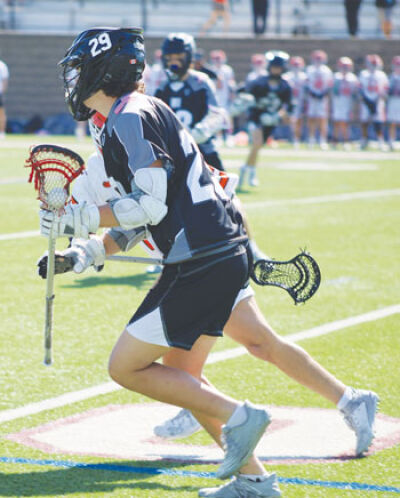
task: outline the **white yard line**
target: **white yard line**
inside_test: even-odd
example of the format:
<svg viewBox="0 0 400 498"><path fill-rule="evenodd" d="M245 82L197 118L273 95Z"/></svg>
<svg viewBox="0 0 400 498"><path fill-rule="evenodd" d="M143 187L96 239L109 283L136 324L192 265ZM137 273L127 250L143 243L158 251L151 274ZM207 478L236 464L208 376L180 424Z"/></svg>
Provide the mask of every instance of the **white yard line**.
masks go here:
<svg viewBox="0 0 400 498"><path fill-rule="evenodd" d="M4 234L0 234L0 241L12 240L39 236L41 232L37 231L27 231L25 232L21 232Z"/></svg>
<svg viewBox="0 0 400 498"><path fill-rule="evenodd" d="M23 417L28 416L52 409L60 407L119 390L122 387L111 381L100 385L68 393L52 398L38 402L28 404L18 408L6 410L0 412L0 423L11 421ZM400 313L400 305L395 305L376 310L359 315L328 323L303 331L285 336L285 338L294 342L300 341L306 339L319 337L340 330L360 324L376 320ZM243 347L239 347L227 350L211 353L206 364L211 364L241 356L248 351Z"/></svg>
<svg viewBox="0 0 400 498"><path fill-rule="evenodd" d="M368 191L343 193L312 197L279 200L281 199L273 200L259 201L243 203L247 209L266 207L305 204L316 204L334 202L340 202L364 199L370 199L374 198L396 196L400 195L400 189L388 189L384 190Z"/></svg>
<svg viewBox="0 0 400 498"><path fill-rule="evenodd" d="M340 202L356 200L377 198L381 197L400 196L400 189L382 189L382 190L358 192L353 192L336 194L321 196L290 199L281 199L261 201L249 202L244 203L247 209L251 209L263 207L267 207L303 204L314 204L334 202ZM5 234L0 234L0 241L34 237L40 235L38 231L28 231L24 232L21 232Z"/></svg>

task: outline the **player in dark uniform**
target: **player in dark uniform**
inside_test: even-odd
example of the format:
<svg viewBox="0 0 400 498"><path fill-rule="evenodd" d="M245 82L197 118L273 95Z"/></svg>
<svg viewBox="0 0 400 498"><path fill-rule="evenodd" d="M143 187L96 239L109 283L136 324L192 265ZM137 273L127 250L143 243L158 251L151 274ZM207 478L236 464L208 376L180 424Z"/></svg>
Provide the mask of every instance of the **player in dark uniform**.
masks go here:
<svg viewBox="0 0 400 498"><path fill-rule="evenodd" d="M255 459L252 453L269 422L269 413L248 402L240 403L205 385L181 368L159 364L157 360L167 354L172 347L188 350L203 347L219 335L230 315L236 299L246 285L250 265L241 215L207 168L195 142L176 116L162 101L139 93L139 82L144 66L144 51L142 29L97 28L83 32L77 37L61 62L67 102L75 120L85 120L96 111L106 117L102 148L107 175L114 180L119 196L104 205L84 204L68 205L59 217L48 211L40 211L42 235L49 236L52 224L54 237L70 236L86 239L100 227L122 227L125 231L146 225L166 261L162 275L131 319L116 344L110 358L109 371L112 378L126 388L158 400L183 407L223 424L225 458L217 473L220 478L225 478L244 468L249 458ZM85 245L94 260L101 250L107 254L119 251L118 241L107 232L100 237L102 244ZM275 476L269 482L272 496L280 496ZM263 467L258 461L260 475L266 474Z"/></svg>
<svg viewBox="0 0 400 498"><path fill-rule="evenodd" d="M208 76L203 72L192 70L191 66L195 51L195 42L191 35L184 33L170 33L162 44L162 59L168 78L154 94L170 106L184 125L190 130L208 164L220 170L224 170L222 163L215 146L215 133L228 126L229 120L224 110L218 106L214 84Z"/></svg>
<svg viewBox="0 0 400 498"><path fill-rule="evenodd" d="M289 84L282 76L287 67L289 56L287 53L280 51L268 51L266 55L268 74L260 76L250 82L245 90L255 98L255 102L249 111L249 131L251 135L252 145L246 163L241 167L238 189L242 188L248 174L249 186L258 186L258 180L256 177L256 164L258 153L266 141L272 134L282 118L292 111L292 91Z"/></svg>

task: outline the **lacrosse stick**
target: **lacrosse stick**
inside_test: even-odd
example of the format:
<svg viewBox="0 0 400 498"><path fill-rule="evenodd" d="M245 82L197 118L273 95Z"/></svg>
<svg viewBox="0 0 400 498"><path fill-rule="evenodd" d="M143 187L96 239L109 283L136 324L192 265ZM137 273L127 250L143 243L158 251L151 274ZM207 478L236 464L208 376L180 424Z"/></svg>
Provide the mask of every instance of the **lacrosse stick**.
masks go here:
<svg viewBox="0 0 400 498"><path fill-rule="evenodd" d="M84 162L78 154L66 148L54 145L41 144L31 148L29 157L26 161L25 167L31 168L29 182L33 182L39 199L43 203L42 207L52 212L56 215L61 212L68 198L68 185L84 170ZM56 240L53 234L54 220L50 230L48 245L47 275L46 288L45 322L44 333L44 364L49 366L52 362L52 326L54 295L54 280L55 250Z"/></svg>
<svg viewBox="0 0 400 498"><path fill-rule="evenodd" d="M287 291L296 304L303 303L312 297L319 288L321 278L318 264L309 254L303 251L289 261L259 260L254 264L251 275L252 279L259 285L270 285L279 287Z"/></svg>

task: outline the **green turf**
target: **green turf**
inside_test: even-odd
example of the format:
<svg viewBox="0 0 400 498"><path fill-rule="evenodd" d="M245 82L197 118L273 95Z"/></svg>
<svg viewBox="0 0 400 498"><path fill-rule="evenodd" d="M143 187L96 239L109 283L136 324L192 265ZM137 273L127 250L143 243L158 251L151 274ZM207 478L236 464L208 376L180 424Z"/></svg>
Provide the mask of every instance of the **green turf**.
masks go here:
<svg viewBox="0 0 400 498"><path fill-rule="evenodd" d="M251 205L258 202L400 188L399 161L388 154L378 157L343 155L336 159L312 152L308 157L295 157L290 149L269 157L267 148L263 153L259 175L261 183L259 188L241 193L255 238L262 249L276 259L289 259L302 247L307 247L319 262L323 277L320 289L314 298L304 306L294 307L288 294L277 288L257 289L257 302L271 324L280 334L287 335L325 323L400 303L398 271L400 264L399 196L391 196L312 204ZM37 277L35 263L46 249L47 241L38 236L22 239L0 240L0 256L2 263L2 284L0 288L1 331L0 410L10 409L108 381L107 364L109 353L120 332L154 281L154 277L145 274L143 266L109 262L101 274L90 271L80 276L70 274L57 277L54 324L54 366L44 368L42 343L45 282ZM387 318L359 325L301 343L311 354L344 382L355 386L372 388L380 394L382 413L400 418L399 383L399 314ZM69 469L0 463L0 496L143 497L195 497L199 487L219 484L216 480L182 477L127 474L98 470ZM289 379L272 366L246 355L205 367L206 374L221 390L237 398L286 406L332 407L328 402ZM0 150L0 234L38 230L38 203L32 186L24 183L5 183L14 179L28 179L23 164L30 144L49 141L68 144L87 158L92 149L89 139L75 147L73 137L12 137ZM272 466L280 476L329 481L347 481L400 487L400 448L396 447L367 458L340 463ZM5 435L108 404L149 401L140 395L122 390L2 424L0 434ZM0 457L65 460L80 462L151 466L156 464L91 457L49 454L1 438ZM375 497L396 496L392 493L341 490L282 484L283 495L289 497ZM294 161L333 164L374 164L377 169L353 171L318 171L275 169L274 164ZM157 462L158 466L184 470L215 471L212 465L182 465ZM188 444L209 444L210 439L203 431L183 441ZM246 149L224 150L224 159L244 160ZM218 341L215 351L238 346L233 340L224 338ZM58 241L58 248L64 247L64 241ZM138 248L133 253L143 255Z"/></svg>

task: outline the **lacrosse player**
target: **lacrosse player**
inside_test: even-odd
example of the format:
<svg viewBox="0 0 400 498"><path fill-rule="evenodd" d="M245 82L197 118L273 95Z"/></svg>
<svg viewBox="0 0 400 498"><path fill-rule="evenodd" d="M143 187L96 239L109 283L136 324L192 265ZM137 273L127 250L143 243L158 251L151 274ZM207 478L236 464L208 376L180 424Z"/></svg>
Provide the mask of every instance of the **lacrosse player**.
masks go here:
<svg viewBox="0 0 400 498"><path fill-rule="evenodd" d="M232 313L224 329L224 334L246 347L250 353L256 357L273 364L293 379L329 400L341 409L346 421L356 434L356 454L361 454L367 450L373 436L374 407L376 403L376 397L373 393L354 389L346 386L323 368L302 348L280 337L266 321L257 305L252 288L249 286L237 301ZM84 202L100 205L119 197L118 186L113 182L113 178L107 176L102 156L96 153L89 157L85 171L74 181L72 194L73 202ZM175 417L155 428L155 434L166 439L174 439L189 436L202 427L189 410L182 409ZM140 227L128 232L118 227L108 232L118 243L120 249L125 252L138 243L154 258L162 256L146 227ZM73 259L76 263L75 272L79 273L91 265L97 266L90 258L83 256L82 250L89 241L77 240L62 255ZM220 185L231 199L235 200L235 188L237 184L237 175L212 169L213 174ZM203 350L197 346L195 354L186 354L188 365L197 365L197 373L205 383L210 382L202 375L200 365L203 366L208 354L208 346ZM47 268L46 258L42 258L38 268L43 277ZM369 417L360 422L356 420L365 409ZM163 359L164 363L171 357L175 358L172 353ZM105 260L99 260L97 264L101 267ZM345 406L350 399L350 404Z"/></svg>
<svg viewBox="0 0 400 498"><path fill-rule="evenodd" d="M383 71L383 62L381 57L376 54L368 54L365 59L366 68L362 70L359 76L360 94L361 99L360 114L361 127L362 131L361 149L366 149L368 146L368 133L369 123L373 125L378 141L379 149L386 150L383 134L383 125L385 121L386 103L388 92L389 83L386 75Z"/></svg>
<svg viewBox="0 0 400 498"><path fill-rule="evenodd" d="M306 79L306 74L304 70L305 64L304 59L299 56L292 56L289 61L289 71L284 75L291 87L292 91L292 96L293 110L290 121L292 130L293 144L295 148L298 148L301 139L304 111L304 91Z"/></svg>
<svg viewBox="0 0 400 498"><path fill-rule="evenodd" d="M5 108L4 97L7 91L8 87L9 73L8 66L0 59L0 139L4 139L6 131L6 124L7 118Z"/></svg>
<svg viewBox="0 0 400 498"><path fill-rule="evenodd" d="M332 110L333 132L333 138L335 143L339 143L341 137L346 150L349 145L349 124L354 116L354 108L355 100L358 95L358 80L356 76L353 72L353 61L348 57L340 57L337 62L337 71L334 75L332 94Z"/></svg>
<svg viewBox="0 0 400 498"><path fill-rule="evenodd" d="M333 82L333 77L331 69L327 65L328 57L325 51L321 50L314 50L311 54L311 64L307 67L306 72L307 78L305 87L306 93L306 104L307 122L309 138L309 146L312 147L316 141L317 130L319 133L319 144L321 149L328 149L327 141L328 131L329 103L329 99Z"/></svg>
<svg viewBox="0 0 400 498"><path fill-rule="evenodd" d="M105 172L115 192L109 197L107 179L88 175L101 189L100 194L113 199L97 208L104 198L66 208L66 213L55 221L56 235L86 236L100 226L114 226L101 237L83 239L73 248L78 266L73 270L79 272L91 265L104 262L104 256L127 247L138 230L145 226L164 255L175 259L166 266L161 277L133 317L115 347L110 360L110 374L124 387L191 410L216 440L220 443L221 427L235 408L234 414L222 429L228 452L218 476L224 477L240 468L241 473L222 488L200 491L200 496L280 496L276 475L268 476L259 461L252 455L243 467L242 450L246 446L248 456L263 431L265 412L248 403L243 406L221 395L201 377L203 365L215 338L204 336L201 332L217 336L227 320L225 329L257 356L288 362L283 370L302 377L303 384L310 383L317 392L324 390L345 409L364 451L371 441L377 398L373 393L350 390L338 382L329 384L329 374L317 376L317 367L301 349L277 337L265 322L255 303L249 286L242 288L242 262L247 257L241 253L243 230L239 213L217 179L204 165L194 142L171 112L158 101L136 92L124 94L136 86L128 83L139 76L142 47L132 41L141 37L137 30L96 29L80 34L62 62L68 102L75 118L85 119L95 108L108 117L102 139ZM93 39L114 48L112 57L108 58L106 49L103 54L92 55ZM53 214L41 212L41 231L48 236ZM230 226L229 239L217 237L224 244L209 244L216 229L222 234ZM71 63L79 68L80 79L69 80ZM224 215L210 220L208 213L217 213L220 206ZM237 298L230 298L233 284L239 286ZM97 70L96 79L88 80L94 63ZM253 337L247 339L249 324L253 330ZM153 362L162 355L164 366ZM121 99L106 94L123 93ZM298 372L301 362L305 372ZM175 237L164 238L175 231ZM197 218L207 223L198 225ZM128 81L123 78L129 69ZM202 389L196 379L202 379ZM235 455L228 453L233 446ZM161 311L164 319L160 325Z"/></svg>
<svg viewBox="0 0 400 498"><path fill-rule="evenodd" d="M222 163L215 146L215 133L229 125L229 121L226 112L217 103L215 86L208 76L202 72L196 71L190 68L195 50L195 43L193 37L185 33L170 33L162 44L162 57L164 68L168 78L155 92L155 96L167 103L176 114L184 126L188 128L208 164L220 170L224 169Z"/></svg>
<svg viewBox="0 0 400 498"><path fill-rule="evenodd" d="M165 258L165 267L159 279L130 320L113 349L109 364L109 375L123 387L161 401L191 410L220 442L215 426L222 431L226 456L216 475L223 479L239 471L258 475L266 496L280 496L275 474L268 476L264 468L252 453L271 419L267 411L248 402L241 403L202 383L194 371L179 363L179 352L210 349L216 336L220 336L235 304L247 290L250 263L246 237L240 213L206 166L195 142L169 107L159 100L145 95L137 90L144 66L144 49L142 29L95 28L83 32L76 38L60 64L63 72L66 99L75 120L86 120L96 111L107 118L102 138L102 149L106 174L112 179L119 193L118 197L101 206L84 203L68 205L59 217L48 211L40 211L41 233L48 237L51 231L55 237L72 236L86 242L79 250L98 264L104 256L120 250L121 239L118 233L113 237L112 229L133 230L145 226ZM177 359L163 365L156 362L170 353ZM90 237L101 227L111 228L100 237Z"/></svg>
<svg viewBox="0 0 400 498"><path fill-rule="evenodd" d="M288 115L292 110L292 93L290 85L282 76L286 69L289 56L287 53L279 51L269 51L265 55L267 63L268 74L260 76L250 82L245 91L255 98L254 104L249 108L249 122L248 126L252 142L251 148L245 164L240 168L240 172L238 189L242 189L247 178L250 186L254 187L258 185L258 180L256 176L256 164L259 151L263 146L266 141L272 134L281 119L286 119Z"/></svg>
<svg viewBox="0 0 400 498"><path fill-rule="evenodd" d="M391 150L395 149L397 131L400 127L400 56L394 56L392 60L392 72L389 79L389 87L387 107L387 118L389 129L389 146Z"/></svg>

